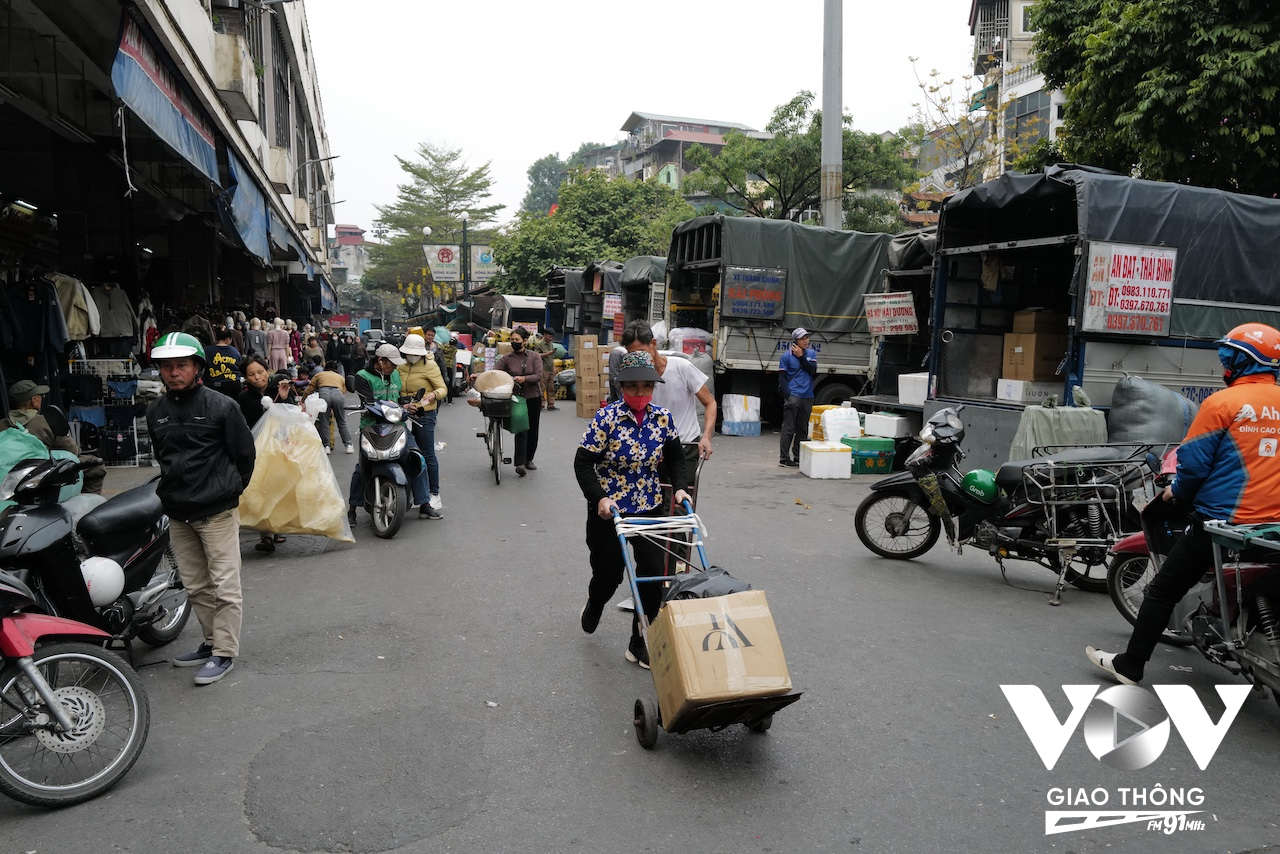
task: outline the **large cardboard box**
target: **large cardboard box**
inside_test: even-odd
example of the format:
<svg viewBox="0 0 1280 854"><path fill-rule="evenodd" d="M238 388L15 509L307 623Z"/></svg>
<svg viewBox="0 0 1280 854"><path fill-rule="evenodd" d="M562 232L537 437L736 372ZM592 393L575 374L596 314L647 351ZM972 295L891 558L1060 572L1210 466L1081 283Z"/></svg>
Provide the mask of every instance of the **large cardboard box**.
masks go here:
<svg viewBox="0 0 1280 854"><path fill-rule="evenodd" d="M671 732L691 710L710 704L732 700L776 696L790 693L791 684L781 644L763 591L751 590L725 596L691 600L674 600L664 603L648 632L649 656L664 728Z"/></svg>
<svg viewBox="0 0 1280 854"><path fill-rule="evenodd" d="M581 391L578 391L575 401L575 408L577 416L581 418L593 418L598 410L600 401L594 396L584 397Z"/></svg>
<svg viewBox="0 0 1280 854"><path fill-rule="evenodd" d="M1003 367L1001 373L1002 378L1036 382L1053 380L1058 366L1064 357L1067 344L1067 335L1044 333L1013 333L1004 335Z"/></svg>
<svg viewBox="0 0 1280 854"><path fill-rule="evenodd" d="M1066 315L1039 309L1029 309L1014 312L1012 331L1016 333L1065 333L1067 328L1067 319Z"/></svg>

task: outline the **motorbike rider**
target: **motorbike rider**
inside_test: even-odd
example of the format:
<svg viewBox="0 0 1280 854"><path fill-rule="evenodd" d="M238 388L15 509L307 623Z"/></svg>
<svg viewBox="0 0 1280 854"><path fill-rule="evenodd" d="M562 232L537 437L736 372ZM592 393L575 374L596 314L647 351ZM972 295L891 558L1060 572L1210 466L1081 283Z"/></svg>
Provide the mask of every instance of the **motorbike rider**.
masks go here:
<svg viewBox="0 0 1280 854"><path fill-rule="evenodd" d="M1174 607L1213 563L1211 538L1203 529L1204 520L1226 520L1234 524L1268 523L1280 518L1280 390L1280 330L1261 323L1247 323L1236 327L1216 342L1227 388L1205 399L1178 450L1177 474L1161 496L1166 501L1178 501L1195 509L1191 523L1148 586L1126 652L1118 654L1086 647L1088 660L1126 685L1135 685L1143 679L1144 668L1169 621Z"/></svg>
<svg viewBox="0 0 1280 854"><path fill-rule="evenodd" d="M166 394L152 403L146 413L147 426L162 473L156 492L170 520L171 537L184 587L204 633L199 649L173 658L173 666L201 666L194 679L198 686L218 681L230 671L238 654L242 610L238 499L251 480L256 456L253 437L236 401L201 384L200 376L205 367L204 349L198 339L186 333L169 333L156 340L151 355L167 388Z"/></svg>
<svg viewBox="0 0 1280 854"><path fill-rule="evenodd" d="M442 520L438 460L435 450L435 430L439 402L447 396L447 388L436 361L432 358L424 338L415 334L408 334L399 350L406 362L397 368L404 395L413 396L421 389L426 391L421 401L406 408L415 417L409 428L426 461L425 471L413 480L412 489L415 503L419 505L421 519Z"/></svg>
<svg viewBox="0 0 1280 854"><path fill-rule="evenodd" d="M363 404L378 400L397 402L402 394L402 379L396 368L405 362L396 346L386 343L378 346L368 365L355 374L355 391ZM360 464L357 458L350 483L348 521L353 527L357 522L357 509L363 506L363 484ZM361 430L375 422L371 415L362 412L359 424ZM414 448L418 447L411 430L407 436L407 446Z"/></svg>

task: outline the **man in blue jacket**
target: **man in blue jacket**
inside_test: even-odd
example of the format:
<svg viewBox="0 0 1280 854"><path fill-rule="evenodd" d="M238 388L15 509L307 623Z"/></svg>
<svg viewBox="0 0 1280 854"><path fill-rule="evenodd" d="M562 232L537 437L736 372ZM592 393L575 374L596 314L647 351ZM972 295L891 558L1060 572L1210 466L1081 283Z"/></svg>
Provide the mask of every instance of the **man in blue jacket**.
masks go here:
<svg viewBox="0 0 1280 854"><path fill-rule="evenodd" d="M780 466L797 467L799 463L800 445L807 435L807 427L814 400L814 378L817 372L816 351L810 347L810 335L803 327L797 327L792 334L792 342L788 350L780 358L779 371L785 377L787 393L784 400L780 444Z"/></svg>

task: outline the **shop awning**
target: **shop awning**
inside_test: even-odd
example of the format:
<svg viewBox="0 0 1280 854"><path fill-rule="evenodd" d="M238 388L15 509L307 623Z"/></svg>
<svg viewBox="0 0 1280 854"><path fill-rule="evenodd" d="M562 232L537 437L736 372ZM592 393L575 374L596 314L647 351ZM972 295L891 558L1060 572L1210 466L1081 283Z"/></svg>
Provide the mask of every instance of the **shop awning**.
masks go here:
<svg viewBox="0 0 1280 854"><path fill-rule="evenodd" d="M290 250L291 241L288 226L268 209L267 214L268 231L271 243L279 250L286 253Z"/></svg>
<svg viewBox="0 0 1280 854"><path fill-rule="evenodd" d="M271 262L268 232L266 197L249 176L248 171L232 153L228 151L228 161L230 185L223 195L223 201L230 219L246 250L267 264Z"/></svg>
<svg viewBox="0 0 1280 854"><path fill-rule="evenodd" d="M336 311L338 306L336 291L322 273L318 277L320 284L320 292L321 308L330 312Z"/></svg>
<svg viewBox="0 0 1280 854"><path fill-rule="evenodd" d="M156 135L213 182L220 186L216 139L213 124L189 94L185 84L164 51L146 36L136 21L126 12L123 17L119 47L112 68L112 82L117 95Z"/></svg>

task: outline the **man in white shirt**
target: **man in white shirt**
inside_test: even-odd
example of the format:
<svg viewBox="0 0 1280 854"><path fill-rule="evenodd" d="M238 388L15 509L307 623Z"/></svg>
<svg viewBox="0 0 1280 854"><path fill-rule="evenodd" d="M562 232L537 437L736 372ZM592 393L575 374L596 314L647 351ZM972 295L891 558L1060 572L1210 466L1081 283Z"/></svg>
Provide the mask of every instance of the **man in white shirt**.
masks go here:
<svg viewBox="0 0 1280 854"><path fill-rule="evenodd" d="M717 413L716 402L707 387L707 379L699 369L685 358L668 358L659 352L651 327L643 321L633 321L624 330L621 342L626 351L644 350L652 356L656 369L664 381L655 385L653 403L670 411L673 415L685 453L687 483L674 485L688 489L692 487L699 458L706 459L712 455L712 441ZM704 425L699 427L697 412L698 402L705 406Z"/></svg>

